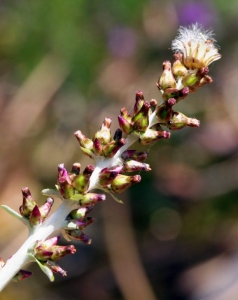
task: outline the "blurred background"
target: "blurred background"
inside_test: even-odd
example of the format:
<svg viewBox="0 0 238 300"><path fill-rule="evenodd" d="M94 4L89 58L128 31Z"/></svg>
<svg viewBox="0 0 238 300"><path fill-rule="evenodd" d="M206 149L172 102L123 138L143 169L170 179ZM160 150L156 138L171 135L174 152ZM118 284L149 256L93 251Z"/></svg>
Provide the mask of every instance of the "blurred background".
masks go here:
<svg viewBox="0 0 238 300"><path fill-rule="evenodd" d="M90 247L76 242L77 254L61 259L60 264L67 272L68 276L63 278L57 276L52 284L34 263L28 267L35 275L17 284L11 282L1 294L1 299L42 299L117 300L238 300L238 108L236 96L238 74L237 1L196 1L90 0L60 0L8 1L0 0L0 202L18 210L22 200L21 187L29 186L34 198L41 204L46 200L40 193L43 188L53 188L56 182L58 163L64 163L69 170L73 162L80 162L84 167L92 161L83 156L73 133L79 129L90 138L100 126L105 116L113 118L112 131L117 130L117 116L121 107L132 110L136 90L143 91L146 101L155 98L160 103L161 97L155 84L161 73L162 62L167 59L172 60L170 46L179 26L198 22L208 29L213 28L223 58L211 65L209 75L213 77L214 83L203 87L176 106L176 110L202 121L199 129L187 128L173 133L170 140L159 141L151 147L147 147L152 172L142 173L142 182L121 195L125 205L118 204L108 196L106 202L97 205L91 214L97 220L84 231L94 240ZM16 251L27 236L26 228L2 210L0 214L0 256L5 260ZM135 149L141 149L141 145L135 145ZM61 238L62 245L68 243ZM56 199L55 208L60 204Z"/></svg>

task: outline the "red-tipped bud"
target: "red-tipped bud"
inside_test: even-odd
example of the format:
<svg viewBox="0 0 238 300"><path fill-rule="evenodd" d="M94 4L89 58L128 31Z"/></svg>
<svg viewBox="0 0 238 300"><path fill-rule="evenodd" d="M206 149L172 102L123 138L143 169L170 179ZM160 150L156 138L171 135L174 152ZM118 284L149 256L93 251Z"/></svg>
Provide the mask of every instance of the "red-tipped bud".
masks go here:
<svg viewBox="0 0 238 300"><path fill-rule="evenodd" d="M94 218L90 217L86 217L85 219L81 220L76 220L75 223L77 225L78 229L82 230L88 226L89 225L93 223L94 222Z"/></svg>
<svg viewBox="0 0 238 300"><path fill-rule="evenodd" d="M123 167L121 166L115 166L117 167L107 168L102 169L99 175L99 184L103 187L107 187L121 171Z"/></svg>
<svg viewBox="0 0 238 300"><path fill-rule="evenodd" d="M147 145L152 143L158 140L159 139L165 138L169 138L170 137L170 133L166 131L156 131L151 129L147 129L145 133L144 133L140 136L139 141L142 145Z"/></svg>
<svg viewBox="0 0 238 300"><path fill-rule="evenodd" d="M99 139L97 138L96 137L93 141L93 146L94 150L93 151L95 155L101 156L102 154L102 145Z"/></svg>
<svg viewBox="0 0 238 300"><path fill-rule="evenodd" d="M131 157L136 151L137 150L127 150L123 152L121 156L123 160L125 160Z"/></svg>
<svg viewBox="0 0 238 300"><path fill-rule="evenodd" d="M118 122L120 127L124 133L129 134L133 131L133 127L130 121L129 121L125 118L121 116L118 116Z"/></svg>
<svg viewBox="0 0 238 300"><path fill-rule="evenodd" d="M156 116L159 122L160 123L164 124L168 122L169 122L170 118L171 119L173 111L172 112L172 107L176 102L177 101L173 98L170 98L168 101L163 103L159 106L157 106L156 111Z"/></svg>
<svg viewBox="0 0 238 300"><path fill-rule="evenodd" d="M42 219L45 219L48 215L54 202L54 200L52 198L48 197L45 203L40 207L39 208L41 215Z"/></svg>
<svg viewBox="0 0 238 300"><path fill-rule="evenodd" d="M128 112L126 108L122 107L124 108L121 108L120 112L122 117L128 121L129 122L131 122L132 117L131 116Z"/></svg>
<svg viewBox="0 0 238 300"><path fill-rule="evenodd" d="M137 183L141 181L141 176L139 175L132 176L128 176L120 174L113 180L113 181L111 185L111 190L115 193L120 193L124 191L129 187L132 185Z"/></svg>
<svg viewBox="0 0 238 300"><path fill-rule="evenodd" d="M78 229L79 230L65 230L65 232L70 238L74 239L79 240L86 244L91 244L92 241L91 238L90 238Z"/></svg>
<svg viewBox="0 0 238 300"><path fill-rule="evenodd" d="M135 160L127 160L123 165L123 170L121 171L125 172L129 172L144 171L150 171L151 169L149 165L149 164L139 162Z"/></svg>
<svg viewBox="0 0 238 300"><path fill-rule="evenodd" d="M19 207L20 213L23 217L28 218L30 217L32 211L36 205L36 203L34 199L33 199L30 191L28 187L24 187L26 188L22 188L23 202L23 204Z"/></svg>
<svg viewBox="0 0 238 300"><path fill-rule="evenodd" d="M160 90L164 90L168 88L176 88L176 82L171 70L171 65L170 61L164 61L163 64L163 71L158 81L157 85L159 89Z"/></svg>
<svg viewBox="0 0 238 300"><path fill-rule="evenodd" d="M117 152L120 148L126 144L126 140L123 138L117 141L113 140L109 143L103 147L103 153L106 158L112 158Z"/></svg>
<svg viewBox="0 0 238 300"><path fill-rule="evenodd" d="M48 261L43 264L43 265L47 267L53 272L59 275L63 276L67 276L67 275L66 271L62 269L59 265L57 265L54 261L48 260Z"/></svg>
<svg viewBox="0 0 238 300"><path fill-rule="evenodd" d="M88 193L84 195L82 195L82 197L79 201L80 206L90 206L102 201L103 201L107 198L106 197L104 194Z"/></svg>
<svg viewBox="0 0 238 300"><path fill-rule="evenodd" d="M76 209L71 211L69 215L69 219L71 219L80 220L84 218L88 212L88 211L87 207L82 207L78 209Z"/></svg>
<svg viewBox="0 0 238 300"><path fill-rule="evenodd" d="M148 157L148 152L135 152L131 157L131 159L135 160L139 162L141 162L145 161Z"/></svg>
<svg viewBox="0 0 238 300"><path fill-rule="evenodd" d="M18 282L31 276L32 274L33 276L33 273L29 271L23 270L19 270L18 273L11 279L15 282Z"/></svg>
<svg viewBox="0 0 238 300"><path fill-rule="evenodd" d="M58 177L57 182L59 187L59 191L62 196L66 199L69 199L74 193L74 189L71 183L71 180L69 175L65 167L64 168L64 164L60 164L59 166L58 164Z"/></svg>
<svg viewBox="0 0 238 300"><path fill-rule="evenodd" d="M92 140L88 138L84 135L83 136L82 132L79 130L74 133L74 134L77 139L79 142L80 146L89 150L92 150L93 148L93 142Z"/></svg>
<svg viewBox="0 0 238 300"><path fill-rule="evenodd" d="M172 72L175 77L181 77L185 76L188 72L187 68L182 64L182 54L181 52L177 52L174 54L174 58L175 60L172 67Z"/></svg>
<svg viewBox="0 0 238 300"><path fill-rule="evenodd" d="M142 92L140 91L139 90L136 94L135 101L134 110L134 114L137 114L142 107L144 103L144 97Z"/></svg>
<svg viewBox="0 0 238 300"><path fill-rule="evenodd" d="M187 117L183 114L179 112L173 112L173 115L171 119L167 125L169 129L174 130L179 130L185 127L185 126L194 127L199 127L200 123L199 120L193 118L189 118Z"/></svg>
<svg viewBox="0 0 238 300"><path fill-rule="evenodd" d="M136 131L142 132L146 130L149 124L149 115L150 103L146 101L145 101L142 107L139 112L135 115L134 115L132 119L133 123L133 129Z"/></svg>
<svg viewBox="0 0 238 300"><path fill-rule="evenodd" d="M57 260L61 259L63 257L68 254L74 254L76 251L75 247L72 245L68 245L70 246L53 246L51 247L51 251L53 252L51 257L50 259L54 261Z"/></svg>
<svg viewBox="0 0 238 300"><path fill-rule="evenodd" d="M72 182L72 186L80 193L85 193L87 190L90 182L90 178L95 168L93 165L88 165L83 172L75 177Z"/></svg>
<svg viewBox="0 0 238 300"><path fill-rule="evenodd" d="M36 204L34 208L35 209L33 209L29 218L29 223L30 221L31 226L36 226L42 223L42 220L40 211L38 206Z"/></svg>
<svg viewBox="0 0 238 300"><path fill-rule="evenodd" d="M102 145L104 145L110 142L111 138L111 136L110 127L112 122L111 118L106 117L104 120L102 125L99 131L98 130L94 136L94 139L98 139Z"/></svg>

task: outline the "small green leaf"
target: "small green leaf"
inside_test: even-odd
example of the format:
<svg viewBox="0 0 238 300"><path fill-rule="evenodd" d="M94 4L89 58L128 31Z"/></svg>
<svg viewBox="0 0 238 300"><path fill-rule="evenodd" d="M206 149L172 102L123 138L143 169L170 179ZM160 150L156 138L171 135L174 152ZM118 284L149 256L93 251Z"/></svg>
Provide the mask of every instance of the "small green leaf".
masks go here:
<svg viewBox="0 0 238 300"><path fill-rule="evenodd" d="M53 272L52 272L50 268L46 266L41 263L36 259L35 260L38 264L41 269L47 276L52 283L54 280Z"/></svg>
<svg viewBox="0 0 238 300"><path fill-rule="evenodd" d="M2 208L11 215L16 218L22 222L26 225L29 226L29 221L21 216L21 215L11 208L6 205L1 205Z"/></svg>
<svg viewBox="0 0 238 300"><path fill-rule="evenodd" d="M51 197L56 197L61 198L60 193L59 194L58 190L52 189L43 189L41 193L46 196Z"/></svg>

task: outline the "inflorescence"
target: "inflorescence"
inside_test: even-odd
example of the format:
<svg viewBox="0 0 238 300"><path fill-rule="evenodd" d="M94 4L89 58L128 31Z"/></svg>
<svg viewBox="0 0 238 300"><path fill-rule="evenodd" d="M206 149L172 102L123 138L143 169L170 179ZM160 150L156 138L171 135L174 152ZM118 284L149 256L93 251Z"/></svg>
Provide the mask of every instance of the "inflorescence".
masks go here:
<svg viewBox="0 0 238 300"><path fill-rule="evenodd" d="M23 202L20 208L20 216L28 226L31 232L35 232L44 222L53 204L54 194L64 201L68 199L74 202L78 208L71 211L65 220L64 226L61 228L64 236L69 240L74 239L79 240L87 244L91 244L91 239L84 233L84 229L94 221L93 217L88 216L95 204L105 200L106 196L102 194L91 192L94 188L110 194L119 202L117 195L132 185L141 182L141 175L130 175L130 173L151 170L150 166L145 162L148 156L148 152L138 152L134 150L127 150L136 140L143 145L149 145L160 139L170 137L170 131L180 130L186 126L199 127L199 120L188 117L173 109L174 105L196 91L204 85L212 82L212 78L208 74L208 67L213 61L218 60L221 56L218 52L212 32L203 30L202 26L195 24L188 27L180 27L177 37L172 42L172 47L174 60L172 63L167 60L163 62L163 71L157 83L157 87L162 94L163 102L158 105L156 100L146 101L141 90L136 93L133 114L129 113L126 108L122 108L118 117L119 127L112 136L110 128L112 120L107 116L104 120L101 127L91 139L87 137L80 131L75 132L75 136L83 153L91 158L95 163L87 166L82 170L79 163L74 163L69 173L62 163L58 166L57 191L47 189L42 193L49 196L44 205L38 207L28 188L22 188ZM52 271L64 276L67 273L54 262L67 254L72 254L76 251L74 246L57 246L59 236L46 240L37 240L33 246L28 251L31 258L37 262L45 273ZM18 281L31 275L29 271L20 270L14 279ZM0 268L4 267L3 261Z"/></svg>

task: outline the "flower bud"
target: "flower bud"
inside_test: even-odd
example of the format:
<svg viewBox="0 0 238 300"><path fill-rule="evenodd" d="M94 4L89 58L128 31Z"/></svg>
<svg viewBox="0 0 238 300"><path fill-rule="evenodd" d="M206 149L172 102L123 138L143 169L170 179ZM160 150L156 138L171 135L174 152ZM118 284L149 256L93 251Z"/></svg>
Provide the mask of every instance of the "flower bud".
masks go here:
<svg viewBox="0 0 238 300"><path fill-rule="evenodd" d="M88 212L88 211L87 207L82 207L78 209L76 209L71 211L69 215L69 219L71 219L80 220L84 218Z"/></svg>
<svg viewBox="0 0 238 300"><path fill-rule="evenodd" d="M23 270L19 270L18 273L11 279L15 282L18 282L31 276L32 274L33 276L33 273L29 271Z"/></svg>
<svg viewBox="0 0 238 300"><path fill-rule="evenodd" d="M117 152L120 148L126 144L126 140L123 138L117 141L113 140L109 143L103 147L103 153L106 158L112 158Z"/></svg>
<svg viewBox="0 0 238 300"><path fill-rule="evenodd" d="M200 74L196 73L190 73L188 74L182 78L182 82L183 86L187 87L192 86L198 83L201 79L201 78Z"/></svg>
<svg viewBox="0 0 238 300"><path fill-rule="evenodd" d="M131 123L131 122L128 121L128 120L121 116L118 116L118 120L120 128L121 128L124 133L129 134L133 131L133 127Z"/></svg>
<svg viewBox="0 0 238 300"><path fill-rule="evenodd" d="M99 139L97 138L96 137L93 141L93 151L95 155L101 156L102 154L102 145Z"/></svg>
<svg viewBox="0 0 238 300"><path fill-rule="evenodd" d="M121 108L120 112L122 117L128 121L129 122L131 122L132 118L131 116L126 109L127 108L122 107L124 108Z"/></svg>
<svg viewBox="0 0 238 300"><path fill-rule="evenodd" d="M113 181L111 184L111 190L116 193L120 193L124 191L129 187L134 184L139 183L141 180L141 176L139 175L130 176L119 174Z"/></svg>
<svg viewBox="0 0 238 300"><path fill-rule="evenodd" d="M149 115L150 103L146 101L145 101L141 109L134 115L132 119L133 123L133 129L137 131L145 131L147 128L149 124Z"/></svg>
<svg viewBox="0 0 238 300"><path fill-rule="evenodd" d="M57 182L59 187L59 191L61 195L62 196L66 199L69 199L75 192L73 187L71 181L70 177L65 167L64 168L64 164L60 164L59 166L58 164L58 177Z"/></svg>
<svg viewBox="0 0 238 300"><path fill-rule="evenodd" d="M159 122L160 123L164 124L168 122L171 119L173 111L172 112L172 107L176 102L177 101L173 98L171 98L167 100L169 101L163 103L159 106L157 106L156 111L156 116Z"/></svg>
<svg viewBox="0 0 238 300"><path fill-rule="evenodd" d="M76 220L74 221L77 226L77 229L83 230L85 228L89 225L93 223L94 222L94 218L90 217L86 217L85 219L81 220Z"/></svg>
<svg viewBox="0 0 238 300"><path fill-rule="evenodd" d="M123 152L121 156L122 159L125 160L131 157L136 151L137 150L127 150Z"/></svg>
<svg viewBox="0 0 238 300"><path fill-rule="evenodd" d="M158 131L151 129L147 129L144 133L140 135L139 142L143 145L147 145L153 143L159 139L164 138L170 138L170 133L166 131Z"/></svg>
<svg viewBox="0 0 238 300"><path fill-rule="evenodd" d="M37 205L35 205L34 209L33 209L29 218L29 223L30 221L31 226L36 226L42 223L42 220L40 211Z"/></svg>
<svg viewBox="0 0 238 300"><path fill-rule="evenodd" d="M187 117L183 114L179 112L173 112L173 115L171 119L167 125L168 128L172 130L179 130L185 127L185 126L194 127L199 127L200 123L199 120L193 118L189 118Z"/></svg>
<svg viewBox="0 0 238 300"><path fill-rule="evenodd" d="M137 114L140 110L142 107L144 103L144 97L142 92L140 91L139 90L136 94L134 109L134 114Z"/></svg>
<svg viewBox="0 0 238 300"><path fill-rule="evenodd" d="M93 141L85 136L85 134L84 136L80 130L79 130L74 133L74 134L78 141L81 147L91 150L93 149Z"/></svg>
<svg viewBox="0 0 238 300"><path fill-rule="evenodd" d="M150 171L151 169L149 165L149 164L139 162L135 160L128 160L123 164L123 168L122 171L124 172L128 172L145 171Z"/></svg>
<svg viewBox="0 0 238 300"><path fill-rule="evenodd" d="M90 180L90 178L95 168L93 165L88 165L83 172L75 177L72 182L72 186L80 193L85 193L87 190L89 186Z"/></svg>
<svg viewBox="0 0 238 300"><path fill-rule="evenodd" d="M46 261L43 265L47 267L53 272L59 275L63 276L67 276L67 275L66 271L62 269L59 265L58 265L53 261L50 260Z"/></svg>
<svg viewBox="0 0 238 300"><path fill-rule="evenodd" d="M80 174L81 164L79 163L74 163L72 167L71 172L72 173L76 175L79 175Z"/></svg>
<svg viewBox="0 0 238 300"><path fill-rule="evenodd" d="M58 246L56 245L51 247L52 255L50 259L54 261L59 259L63 257L68 254L74 254L76 251L75 247L73 245L63 246Z"/></svg>
<svg viewBox="0 0 238 300"><path fill-rule="evenodd" d="M168 101L168 99L175 98L177 103L181 100L186 98L187 97L189 93L189 88L187 87L185 87L181 89L180 90L176 89L169 88L165 90L162 96L165 101Z"/></svg>
<svg viewBox="0 0 238 300"><path fill-rule="evenodd" d="M102 125L99 131L98 130L94 136L94 139L98 139L102 145L104 145L110 142L111 138L111 136L110 127L112 122L111 118L106 117L104 120Z"/></svg>
<svg viewBox="0 0 238 300"><path fill-rule="evenodd" d="M121 166L115 166L117 167L107 168L102 169L100 173L99 172L99 177L98 181L101 186L103 187L107 187L121 171L123 167Z"/></svg>
<svg viewBox="0 0 238 300"><path fill-rule="evenodd" d="M171 64L169 60L163 62L163 70L162 74L159 79L157 85L159 90L164 90L168 88L176 88L176 82L171 70Z"/></svg>
<svg viewBox="0 0 238 300"><path fill-rule="evenodd" d="M36 205L36 203L34 199L33 199L30 191L28 187L24 187L26 188L22 188L23 202L19 209L22 216L26 218L29 218L32 211Z"/></svg>
<svg viewBox="0 0 238 300"><path fill-rule="evenodd" d="M84 207L85 206L90 206L102 201L103 201L107 198L106 197L104 194L88 193L84 195L83 194L80 200L79 201L79 205Z"/></svg>
<svg viewBox="0 0 238 300"><path fill-rule="evenodd" d="M187 68L182 64L182 53L178 51L174 53L174 58L175 60L172 67L172 72L175 77L181 77L185 76L188 72Z"/></svg>
<svg viewBox="0 0 238 300"><path fill-rule="evenodd" d="M76 229L78 230L65 230L65 232L70 238L74 239L79 240L86 244L91 244L92 240L91 238L90 238L81 231L82 230Z"/></svg>
<svg viewBox="0 0 238 300"><path fill-rule="evenodd" d="M148 152L134 152L131 156L130 158L135 160L139 162L141 162L145 161L148 157Z"/></svg>
<svg viewBox="0 0 238 300"><path fill-rule="evenodd" d="M49 196L46 200L46 202L40 207L39 208L42 219L45 219L48 215L54 202L55 201L51 198Z"/></svg>
<svg viewBox="0 0 238 300"><path fill-rule="evenodd" d="M122 138L122 130L118 128L115 132L114 135L113 140L118 141Z"/></svg>

